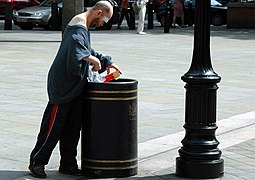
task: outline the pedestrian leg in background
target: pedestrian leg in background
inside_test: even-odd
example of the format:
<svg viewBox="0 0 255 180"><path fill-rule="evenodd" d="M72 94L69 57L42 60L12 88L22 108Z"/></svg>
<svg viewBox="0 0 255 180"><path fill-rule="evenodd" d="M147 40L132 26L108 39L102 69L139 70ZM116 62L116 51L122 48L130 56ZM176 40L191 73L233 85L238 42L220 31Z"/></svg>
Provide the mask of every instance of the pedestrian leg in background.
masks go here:
<svg viewBox="0 0 255 180"><path fill-rule="evenodd" d="M121 28L120 26L123 20L124 16L126 17L127 23L130 28L129 21L129 16L128 12L129 4L128 0L122 0L121 9L121 16L119 20L117 29L121 29Z"/></svg>
<svg viewBox="0 0 255 180"><path fill-rule="evenodd" d="M141 4L141 8L139 12L139 17L138 24L137 33L141 35L145 35L147 33L143 32L144 30L144 26L146 11L146 4Z"/></svg>
<svg viewBox="0 0 255 180"><path fill-rule="evenodd" d="M130 19L128 11L128 9L124 9L124 7L121 12L121 14L120 18L118 22L118 26L117 29L121 29L121 25L124 18L125 16L127 23L127 24L130 29Z"/></svg>
<svg viewBox="0 0 255 180"><path fill-rule="evenodd" d="M135 13L132 6L132 3L129 3L129 7L128 11L130 19L129 26L130 24L129 29L131 30L135 30Z"/></svg>

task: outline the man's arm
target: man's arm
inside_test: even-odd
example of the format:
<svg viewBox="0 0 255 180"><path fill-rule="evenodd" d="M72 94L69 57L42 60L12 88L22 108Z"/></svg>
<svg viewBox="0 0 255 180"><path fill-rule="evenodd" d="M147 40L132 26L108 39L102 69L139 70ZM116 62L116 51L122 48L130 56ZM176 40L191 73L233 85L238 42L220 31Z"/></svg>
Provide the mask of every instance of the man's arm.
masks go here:
<svg viewBox="0 0 255 180"><path fill-rule="evenodd" d="M83 59L86 61L91 63L92 65L93 63L93 68L92 69L93 71L97 71L101 70L101 65L100 60L96 57L92 55L89 56Z"/></svg>
<svg viewBox="0 0 255 180"><path fill-rule="evenodd" d="M113 59L109 56L105 56L99 53L98 53L92 49L91 50L91 55L99 59L99 60L101 64L101 69L99 70L99 74L100 73L104 72L107 68L108 67L113 63L112 60Z"/></svg>
<svg viewBox="0 0 255 180"><path fill-rule="evenodd" d="M93 64L93 66L92 70L95 71L100 71L101 69L101 65L100 60L96 57L91 55L85 58L84 59L84 60ZM108 74L110 73L110 69L112 68L121 73L120 69L119 68L115 63L112 63L106 67L107 73Z"/></svg>

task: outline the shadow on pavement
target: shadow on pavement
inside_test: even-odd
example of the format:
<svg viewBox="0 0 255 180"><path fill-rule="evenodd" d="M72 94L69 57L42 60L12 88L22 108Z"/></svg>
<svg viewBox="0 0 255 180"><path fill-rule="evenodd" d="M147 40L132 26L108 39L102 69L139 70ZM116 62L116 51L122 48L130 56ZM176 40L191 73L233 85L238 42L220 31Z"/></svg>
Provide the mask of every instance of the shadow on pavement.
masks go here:
<svg viewBox="0 0 255 180"><path fill-rule="evenodd" d="M0 170L0 179L3 180L16 180L14 179L23 180L38 180L38 178L33 177L29 171L6 171ZM47 179L56 180L81 180L94 179L92 178L91 178L83 176L75 176L63 174L58 173L58 171L56 170L46 170L47 175Z"/></svg>
<svg viewBox="0 0 255 180"><path fill-rule="evenodd" d="M7 180L16 179L30 174L29 173L28 171L14 171L4 170L0 170L0 179L3 180Z"/></svg>
<svg viewBox="0 0 255 180"><path fill-rule="evenodd" d="M16 179L23 180L37 180L38 178L33 177L30 173L29 171L16 171L0 170L0 179L3 180L12 180ZM46 170L47 175L47 179L58 180L81 180L98 179L98 178L84 177L86 176L76 176L61 174L56 170ZM110 178L112 180L112 179L119 180L123 179L134 180L158 180L181 179L186 179L184 178L177 177L174 173L170 174L158 175L153 176L135 177L117 178ZM106 180L109 178L104 178ZM99 179L101 179L103 178L99 178Z"/></svg>

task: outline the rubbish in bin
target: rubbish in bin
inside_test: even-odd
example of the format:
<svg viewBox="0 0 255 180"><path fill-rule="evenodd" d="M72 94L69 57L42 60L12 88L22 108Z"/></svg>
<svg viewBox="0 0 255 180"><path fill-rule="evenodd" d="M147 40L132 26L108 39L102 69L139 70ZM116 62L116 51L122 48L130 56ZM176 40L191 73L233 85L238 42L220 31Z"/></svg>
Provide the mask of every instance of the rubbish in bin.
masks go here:
<svg viewBox="0 0 255 180"><path fill-rule="evenodd" d="M115 80L120 76L120 72L119 71L115 71L115 72L109 74L105 76L105 78L104 82L108 82L115 79Z"/></svg>
<svg viewBox="0 0 255 180"><path fill-rule="evenodd" d="M119 77L121 73L118 71L113 72L109 74L108 74L105 76L100 75L97 71L92 71L93 66L92 68L92 66L89 67L88 76L88 81L91 82L95 82L99 83L108 82L115 79L115 80Z"/></svg>
<svg viewBox="0 0 255 180"><path fill-rule="evenodd" d="M93 66L89 66L88 75L88 81L91 82L103 82L104 80L100 74L96 71L92 71Z"/></svg>

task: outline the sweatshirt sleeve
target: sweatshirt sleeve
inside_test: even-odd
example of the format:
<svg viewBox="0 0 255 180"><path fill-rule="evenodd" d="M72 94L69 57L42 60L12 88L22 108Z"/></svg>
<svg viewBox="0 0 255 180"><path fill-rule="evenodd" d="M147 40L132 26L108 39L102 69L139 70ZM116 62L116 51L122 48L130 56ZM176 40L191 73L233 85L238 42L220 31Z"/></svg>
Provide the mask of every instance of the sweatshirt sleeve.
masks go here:
<svg viewBox="0 0 255 180"><path fill-rule="evenodd" d="M92 49L91 50L91 55L95 56L96 57L100 60L101 64L101 70L98 72L100 73L104 72L108 66L109 66L113 63L112 58L111 56L103 55L99 53L98 53Z"/></svg>

